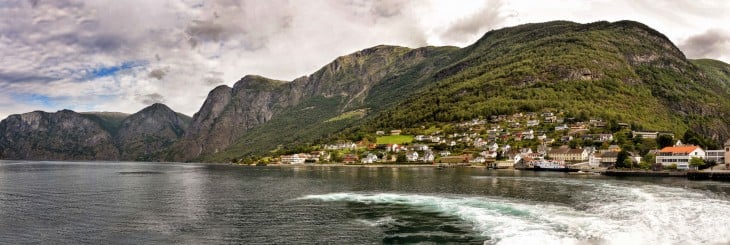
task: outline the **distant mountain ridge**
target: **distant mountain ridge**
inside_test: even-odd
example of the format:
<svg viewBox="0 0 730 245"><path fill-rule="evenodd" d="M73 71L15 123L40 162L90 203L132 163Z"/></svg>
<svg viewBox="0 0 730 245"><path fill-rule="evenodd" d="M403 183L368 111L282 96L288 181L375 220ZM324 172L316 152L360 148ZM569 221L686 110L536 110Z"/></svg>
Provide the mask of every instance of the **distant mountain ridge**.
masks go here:
<svg viewBox="0 0 730 245"><path fill-rule="evenodd" d="M103 147L91 153L69 157L115 156L120 159L135 160L207 161L220 162L248 156L267 154L301 145L321 143L332 139L357 137L379 130L413 127L436 122L452 122L493 115L521 112L560 111L569 116L627 122L640 129L671 131L678 135L689 129L717 142L730 138L730 65L714 60L689 60L666 36L638 22L627 21L581 24L565 21L527 24L490 31L468 48L434 47L410 48L380 45L337 58L314 73L291 81L280 81L254 75L245 76L231 87L219 86L212 90L199 110L189 122L169 111L152 108L137 116L84 114L85 122L66 112L59 114L89 127L89 137L95 136L102 142L111 141L115 148ZM25 135L43 136L43 129L23 126L23 116L13 115L0 122L0 145L3 158L28 157L45 145L33 144L19 148L11 145ZM44 115L49 124L61 123L52 116ZM69 150L86 149L81 144ZM83 128L67 128L68 133Z"/></svg>
<svg viewBox="0 0 730 245"><path fill-rule="evenodd" d="M0 158L5 159L56 160L134 160L157 161L162 160L159 154L166 149L182 135L191 118L175 112L163 104L154 104L132 115L114 112L97 112L79 113L69 110L63 110L53 113L38 111L16 115L12 115L0 122Z"/></svg>

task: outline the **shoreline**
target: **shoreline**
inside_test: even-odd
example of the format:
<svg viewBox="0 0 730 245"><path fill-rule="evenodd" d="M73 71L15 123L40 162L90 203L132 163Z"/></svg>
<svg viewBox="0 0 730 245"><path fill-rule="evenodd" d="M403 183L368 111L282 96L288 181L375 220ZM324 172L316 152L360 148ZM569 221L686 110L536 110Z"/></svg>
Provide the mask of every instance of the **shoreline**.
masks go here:
<svg viewBox="0 0 730 245"><path fill-rule="evenodd" d="M435 168L440 165L434 164L349 164L339 163L323 164L317 163L311 164L307 163L305 164L268 164L264 166L279 167L351 167L374 168L404 168L427 167L431 167ZM463 166L466 167L473 167L477 168L482 166ZM244 166L251 166L256 167L256 165L241 165Z"/></svg>

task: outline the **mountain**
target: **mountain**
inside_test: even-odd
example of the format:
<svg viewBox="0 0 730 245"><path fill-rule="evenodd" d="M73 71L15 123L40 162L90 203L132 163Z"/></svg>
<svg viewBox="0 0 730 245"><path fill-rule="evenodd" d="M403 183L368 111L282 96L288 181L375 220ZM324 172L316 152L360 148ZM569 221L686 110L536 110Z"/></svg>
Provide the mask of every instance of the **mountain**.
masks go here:
<svg viewBox="0 0 730 245"><path fill-rule="evenodd" d="M416 128L442 122L453 122L519 112L557 112L564 116L582 119L599 118L612 123L621 122L630 124L633 129L671 131L680 136L689 131L704 142L720 142L730 137L730 65L714 60L690 60L664 35L641 23L626 21L579 24L566 20L522 25L490 31L472 45L465 47L433 47L411 48L381 45L339 57L312 74L289 81L281 81L254 75L244 76L231 87L219 86L212 90L199 110L189 121L162 105L156 105L129 116L93 113L71 118L69 111L57 112L83 125L57 133L101 135L115 147L96 150L69 158L61 155L47 155L68 159L76 157L107 159L111 156L128 160L225 161L253 156L293 151L300 147L341 139L357 140L371 135L377 130ZM25 114L10 116L0 124L0 144L4 158L27 158L55 143L42 142L44 129L33 128L22 118ZM36 137L20 146L12 145L26 136ZM69 152L84 148L82 143L69 144ZM67 124L48 119L49 128ZM84 142L87 136L59 140L75 139ZM51 114L41 114L49 118L56 117Z"/></svg>
<svg viewBox="0 0 730 245"><path fill-rule="evenodd" d="M150 161L160 160L159 154L170 146L183 135L190 122L190 118L175 112L164 104L156 103L126 118L121 122L118 130L115 136L116 143L120 150L120 160L127 160Z"/></svg>
<svg viewBox="0 0 730 245"><path fill-rule="evenodd" d="M428 74L435 72L448 58L448 53L457 49L452 47L428 47L416 49L381 45L338 58L313 74L287 82L250 75L244 77L232 87L220 86L211 91L199 112L194 115L189 129L183 139L175 145L168 156L177 161L195 159L207 161L221 161L254 152L266 152L277 146L310 142L340 130L353 123L357 123L362 116L385 108L412 93L424 85L429 78Z"/></svg>
<svg viewBox="0 0 730 245"><path fill-rule="evenodd" d="M12 115L0 122L0 156L4 159L64 160L115 160L120 153L114 144L114 140L110 134L96 122L87 118L81 114L68 110L64 110L54 113L49 113L37 111L16 115Z"/></svg>
<svg viewBox="0 0 730 245"><path fill-rule="evenodd" d="M17 115L12 115L0 122L0 159L54 160L138 160L155 161L163 159L159 154L182 136L190 121L189 117L175 112L165 105L159 104L154 104L132 115L115 112L92 112L78 113L68 110L64 110L52 113L38 111Z"/></svg>
<svg viewBox="0 0 730 245"><path fill-rule="evenodd" d="M640 23L628 21L581 24L560 21L547 23L529 24L489 32L473 45L459 51L465 53L463 58L440 72L436 83L370 122L372 127L404 127L432 121L457 121L483 116L514 113L520 111L559 111L571 116L587 118L594 117L631 123L638 129L674 131L678 136L691 129L717 141L730 137L728 130L730 99L726 88L728 81L721 71L727 65L720 62L696 62L686 59L683 53L662 34ZM703 63L714 63L713 69Z"/></svg>
<svg viewBox="0 0 730 245"><path fill-rule="evenodd" d="M220 87L213 91L203 107L194 117L191 128L199 127L204 130L190 130L184 138L187 144L176 151L177 160L194 159L206 161L222 161L315 143L323 139L360 138L376 130L414 127L436 122L450 122L517 112L558 111L569 117L595 118L632 124L635 129L672 131L679 136L692 129L715 142L729 138L730 95L728 91L727 64L718 61L690 60L664 35L639 22L627 21L581 24L564 21L542 23L528 24L488 32L474 44L465 48L431 47L416 49L388 46L379 46L341 57L311 75L290 82L276 81L257 76L246 76L230 88Z"/></svg>

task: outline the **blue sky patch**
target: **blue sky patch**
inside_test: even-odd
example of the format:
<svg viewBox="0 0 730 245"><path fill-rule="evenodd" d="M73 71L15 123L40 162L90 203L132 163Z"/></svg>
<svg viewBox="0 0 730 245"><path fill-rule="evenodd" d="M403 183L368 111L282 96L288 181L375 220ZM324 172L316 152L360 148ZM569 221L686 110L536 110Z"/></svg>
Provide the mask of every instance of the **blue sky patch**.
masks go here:
<svg viewBox="0 0 730 245"><path fill-rule="evenodd" d="M111 76L121 71L128 70L137 67L145 66L148 63L145 61L127 61L115 66L103 66L88 70L87 71L87 78L92 79L102 77Z"/></svg>

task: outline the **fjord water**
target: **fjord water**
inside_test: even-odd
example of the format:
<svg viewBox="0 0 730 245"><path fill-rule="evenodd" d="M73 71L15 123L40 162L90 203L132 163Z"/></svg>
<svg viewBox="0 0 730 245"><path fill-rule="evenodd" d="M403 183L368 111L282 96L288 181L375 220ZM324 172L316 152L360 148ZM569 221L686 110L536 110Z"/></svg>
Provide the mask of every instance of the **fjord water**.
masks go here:
<svg viewBox="0 0 730 245"><path fill-rule="evenodd" d="M719 182L693 182L678 178L655 179L625 178L621 179L598 176L577 176L560 173L544 173L471 169L322 167L249 167L218 165L170 163L0 161L0 243L125 243L130 244L311 243L332 243L343 244L441 242L508 244L724 244L730 242L730 184Z"/></svg>

